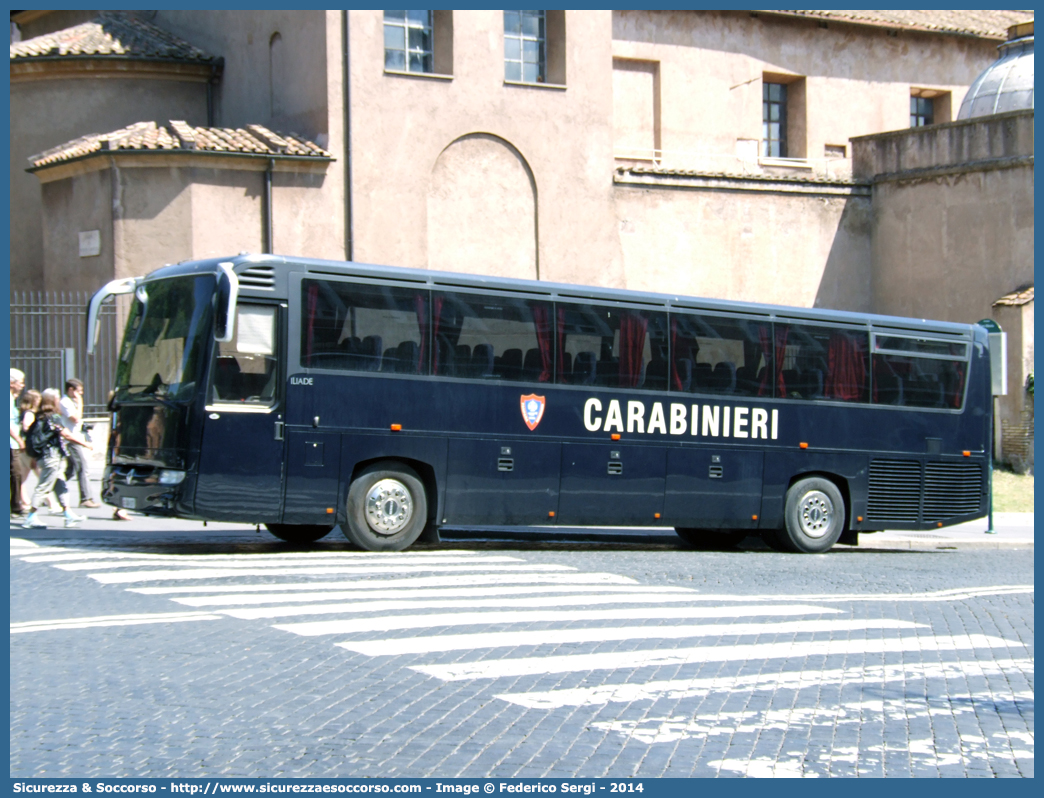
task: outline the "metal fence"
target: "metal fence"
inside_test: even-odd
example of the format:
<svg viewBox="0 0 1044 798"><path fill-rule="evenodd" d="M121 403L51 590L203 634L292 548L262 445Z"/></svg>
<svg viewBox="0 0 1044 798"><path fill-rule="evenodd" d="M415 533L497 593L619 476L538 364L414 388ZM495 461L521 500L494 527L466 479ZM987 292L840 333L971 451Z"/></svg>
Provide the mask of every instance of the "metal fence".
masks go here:
<svg viewBox="0 0 1044 798"><path fill-rule="evenodd" d="M64 380L74 376L83 381L85 388L85 416L104 416L109 393L114 383L122 321L126 316L125 303L108 302L102 307L99 320L99 339L93 355L86 355L86 310L91 294L87 292L34 291L30 292L12 292L10 322L11 366L25 371L27 387L41 390L52 386L64 392Z"/></svg>

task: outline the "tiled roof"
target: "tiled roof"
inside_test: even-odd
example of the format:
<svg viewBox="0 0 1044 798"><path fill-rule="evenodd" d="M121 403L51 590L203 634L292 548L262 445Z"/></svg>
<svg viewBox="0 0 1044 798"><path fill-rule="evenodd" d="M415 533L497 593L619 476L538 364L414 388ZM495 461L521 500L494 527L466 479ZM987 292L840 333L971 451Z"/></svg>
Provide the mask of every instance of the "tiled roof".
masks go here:
<svg viewBox="0 0 1044 798"><path fill-rule="evenodd" d="M940 33L964 35L1003 40L1007 38L1007 31L1010 26L1033 19L1034 10L785 10L778 10L760 12L812 18L818 20L843 22L901 29L920 30Z"/></svg>
<svg viewBox="0 0 1044 798"><path fill-rule="evenodd" d="M314 143L295 134L278 134L260 125L248 125L244 128L193 127L182 121L171 121L166 128L150 121L137 123L110 133L88 135L30 157L31 168L36 169L73 160L104 151L138 151L203 152L283 158L296 157L332 159L332 154Z"/></svg>
<svg viewBox="0 0 1044 798"><path fill-rule="evenodd" d="M644 175L672 177L694 177L705 178L738 179L747 181L801 183L805 184L846 185L860 186L867 185L866 181L840 177L829 177L766 173L748 173L717 171L693 170L651 167L617 167L616 171L618 175L632 174L637 176Z"/></svg>
<svg viewBox="0 0 1044 798"><path fill-rule="evenodd" d="M1019 306L1027 304L1034 300L1034 286L1029 287L1009 294L1002 297L994 302L992 306Z"/></svg>
<svg viewBox="0 0 1044 798"><path fill-rule="evenodd" d="M10 56L12 61L39 58L109 57L157 60L171 60L194 63L209 63L215 61L214 57L160 28L135 17L127 12L103 12L93 21L10 45Z"/></svg>

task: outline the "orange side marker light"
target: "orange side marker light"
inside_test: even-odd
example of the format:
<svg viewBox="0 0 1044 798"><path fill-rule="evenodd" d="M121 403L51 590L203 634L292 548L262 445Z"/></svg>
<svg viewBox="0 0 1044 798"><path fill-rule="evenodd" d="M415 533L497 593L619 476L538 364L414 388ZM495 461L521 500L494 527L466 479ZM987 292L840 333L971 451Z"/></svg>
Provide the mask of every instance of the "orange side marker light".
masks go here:
<svg viewBox="0 0 1044 798"><path fill-rule="evenodd" d="M966 457L970 457L971 455L971 451L967 450L965 450L961 453Z"/></svg>
<svg viewBox="0 0 1044 798"><path fill-rule="evenodd" d="M756 515L752 515L752 519L753 521L757 521L758 520L758 516Z"/></svg>
<svg viewBox="0 0 1044 798"><path fill-rule="evenodd" d="M807 449L808 447L808 443L806 442L802 442L798 444L801 449Z"/></svg>
<svg viewBox="0 0 1044 798"><path fill-rule="evenodd" d="M661 515L660 513L655 513L654 516L655 519L660 519Z"/></svg>
<svg viewBox="0 0 1044 798"><path fill-rule="evenodd" d="M857 522L862 523L863 519L863 517L861 516L857 516Z"/></svg>
<svg viewBox="0 0 1044 798"><path fill-rule="evenodd" d="M616 440L621 440L621 436L620 433L612 433L611 436L611 440L617 441Z"/></svg>
<svg viewBox="0 0 1044 798"><path fill-rule="evenodd" d="M555 512L553 511L549 511L548 515L550 518L554 518L555 516Z"/></svg>
<svg viewBox="0 0 1044 798"><path fill-rule="evenodd" d="M326 513L329 514L333 514L334 512L334 508L326 508Z"/></svg>
<svg viewBox="0 0 1044 798"><path fill-rule="evenodd" d="M402 425L400 424L391 424L390 427L391 431L401 431L402 429Z"/></svg>

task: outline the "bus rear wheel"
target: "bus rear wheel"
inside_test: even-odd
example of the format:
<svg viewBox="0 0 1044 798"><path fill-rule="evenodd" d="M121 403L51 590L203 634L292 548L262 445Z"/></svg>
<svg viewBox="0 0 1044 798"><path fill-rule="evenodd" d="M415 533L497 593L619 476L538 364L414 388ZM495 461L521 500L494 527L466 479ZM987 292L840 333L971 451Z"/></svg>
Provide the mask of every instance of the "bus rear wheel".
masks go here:
<svg viewBox="0 0 1044 798"><path fill-rule="evenodd" d="M777 541L787 550L804 553L818 553L828 551L839 539L845 527L846 510L843 498L837 486L829 480L821 477L810 477L798 481L787 491L784 516L785 528L777 533Z"/></svg>
<svg viewBox="0 0 1044 798"><path fill-rule="evenodd" d="M691 547L700 550L718 551L733 550L750 534L747 530L715 529L676 528L676 532L681 539Z"/></svg>
<svg viewBox="0 0 1044 798"><path fill-rule="evenodd" d="M347 503L347 522L342 528L345 537L355 545L367 551L402 551L416 541L427 523L427 503L423 483L415 471L404 464L383 462L369 466L353 481L349 489Z"/></svg>
<svg viewBox="0 0 1044 798"><path fill-rule="evenodd" d="M334 526L312 525L266 524L266 528L276 537L289 543L300 544L312 543L324 537L332 531Z"/></svg>

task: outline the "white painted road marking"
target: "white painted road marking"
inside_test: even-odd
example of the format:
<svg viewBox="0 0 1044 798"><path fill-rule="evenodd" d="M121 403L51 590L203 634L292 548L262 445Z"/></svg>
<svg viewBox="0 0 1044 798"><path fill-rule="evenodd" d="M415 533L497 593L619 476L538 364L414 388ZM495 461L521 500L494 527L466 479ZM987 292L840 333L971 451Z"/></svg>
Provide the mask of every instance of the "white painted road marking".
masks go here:
<svg viewBox="0 0 1044 798"><path fill-rule="evenodd" d="M520 646L554 645L636 639L676 639L692 637L722 637L853 631L926 628L924 624L886 619L865 620L806 620L783 622L713 624L674 626L670 625L551 630L481 633L386 639L336 643L340 647L369 656L381 656Z"/></svg>
<svg viewBox="0 0 1044 798"><path fill-rule="evenodd" d="M356 619L277 624L275 628L306 636L312 636L448 626L463 626L475 624L633 620L640 619L689 619L694 618L713 619L756 616L762 615L775 616L840 613L837 609L797 605L781 605L765 607L751 605L726 607L672 607L624 608L612 610L572 610L568 608L555 611L498 611L415 615L411 616L395 615ZM222 610L224 614L238 617L234 610Z"/></svg>
<svg viewBox="0 0 1044 798"><path fill-rule="evenodd" d="M805 659L810 656L861 655L901 652L934 652L985 649L1025 649L1021 643L981 634L898 638L813 641L799 640L781 643L699 647L668 650L651 650L507 659L445 665L411 666L415 670L445 681L477 679L494 679L511 676L535 675L594 670L632 669L650 666L679 665L708 662L783 659Z"/></svg>
<svg viewBox="0 0 1044 798"><path fill-rule="evenodd" d="M207 620L221 620L222 616L204 612L184 612L180 613L159 613L101 616L10 623L10 634L44 631L122 626Z"/></svg>

